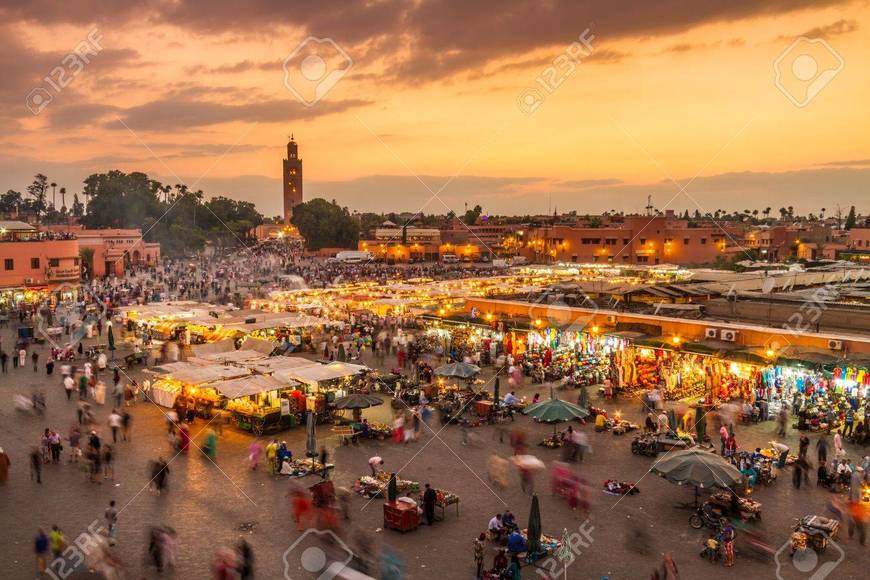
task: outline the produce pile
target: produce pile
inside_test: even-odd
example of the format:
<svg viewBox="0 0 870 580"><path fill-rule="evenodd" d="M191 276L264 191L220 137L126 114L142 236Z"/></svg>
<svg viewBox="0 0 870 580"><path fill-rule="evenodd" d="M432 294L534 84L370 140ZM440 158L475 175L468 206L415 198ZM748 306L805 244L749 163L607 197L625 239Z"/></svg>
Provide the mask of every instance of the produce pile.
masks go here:
<svg viewBox="0 0 870 580"><path fill-rule="evenodd" d="M380 471L375 477L368 475L361 476L354 486L354 490L358 493L370 497L376 497L380 495L386 495L390 474L384 471ZM399 493L418 493L420 489L419 482L404 480L397 477L397 489Z"/></svg>

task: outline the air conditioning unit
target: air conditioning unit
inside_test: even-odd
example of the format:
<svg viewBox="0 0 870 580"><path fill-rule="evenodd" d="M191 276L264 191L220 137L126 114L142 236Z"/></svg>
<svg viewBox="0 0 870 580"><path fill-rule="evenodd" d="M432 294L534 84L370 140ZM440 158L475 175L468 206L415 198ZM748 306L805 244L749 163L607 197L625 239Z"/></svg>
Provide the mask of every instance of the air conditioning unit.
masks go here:
<svg viewBox="0 0 870 580"><path fill-rule="evenodd" d="M607 323L610 324L616 324L617 322L617 316L613 315L608 315L607 318Z"/></svg>
<svg viewBox="0 0 870 580"><path fill-rule="evenodd" d="M738 331L734 330L730 330L722 329L720 335L720 336L723 341L734 342L736 341Z"/></svg>
<svg viewBox="0 0 870 580"><path fill-rule="evenodd" d="M714 328L706 328L705 331L705 338L710 339L716 339L718 336L718 329Z"/></svg>
<svg viewBox="0 0 870 580"><path fill-rule="evenodd" d="M35 282L36 281L32 278L26 278L25 277L24 282L26 285L33 285Z"/></svg>
<svg viewBox="0 0 870 580"><path fill-rule="evenodd" d="M842 350L843 348L843 342L844 341L840 340L830 339L832 340L828 340L828 349L833 350Z"/></svg>

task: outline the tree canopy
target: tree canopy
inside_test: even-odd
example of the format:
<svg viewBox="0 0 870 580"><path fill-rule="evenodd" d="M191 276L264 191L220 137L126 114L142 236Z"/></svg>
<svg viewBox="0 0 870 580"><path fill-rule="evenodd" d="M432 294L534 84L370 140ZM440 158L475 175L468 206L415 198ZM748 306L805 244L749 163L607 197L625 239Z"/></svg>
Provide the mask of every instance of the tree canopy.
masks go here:
<svg viewBox="0 0 870 580"><path fill-rule="evenodd" d="M308 249L317 250L327 247L355 248L359 238L359 224L351 215L346 207L341 207L334 202L329 202L321 198L316 198L294 207L291 221L305 239Z"/></svg>

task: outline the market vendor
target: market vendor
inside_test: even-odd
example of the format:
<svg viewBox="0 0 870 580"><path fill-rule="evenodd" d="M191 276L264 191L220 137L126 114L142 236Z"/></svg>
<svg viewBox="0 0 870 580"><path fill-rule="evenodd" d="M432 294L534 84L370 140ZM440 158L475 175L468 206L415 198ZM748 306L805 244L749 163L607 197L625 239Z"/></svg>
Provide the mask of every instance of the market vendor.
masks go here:
<svg viewBox="0 0 870 580"><path fill-rule="evenodd" d="M786 464L786 460L789 452L789 447L782 443L773 440L769 442L772 449L776 451L778 455L778 460L777 467L784 468Z"/></svg>
<svg viewBox="0 0 870 580"><path fill-rule="evenodd" d="M528 551L526 540L518 529L514 529L510 534L508 538L507 545L508 551L512 554L519 554Z"/></svg>
<svg viewBox="0 0 870 580"><path fill-rule="evenodd" d="M502 514L498 513L490 521L488 525L488 531L492 539L497 541L501 540L505 531L504 526L502 522Z"/></svg>
<svg viewBox="0 0 870 580"><path fill-rule="evenodd" d="M503 401L506 406L512 406L518 404L520 400L516 396L514 390L506 394Z"/></svg>
<svg viewBox="0 0 870 580"><path fill-rule="evenodd" d="M517 529L518 527L515 520L515 516L507 509L502 516L501 521L502 524L507 531L512 531Z"/></svg>
<svg viewBox="0 0 870 580"><path fill-rule="evenodd" d="M384 460L379 456L374 456L367 460L372 473L372 477L377 476L377 473L383 469L384 464Z"/></svg>

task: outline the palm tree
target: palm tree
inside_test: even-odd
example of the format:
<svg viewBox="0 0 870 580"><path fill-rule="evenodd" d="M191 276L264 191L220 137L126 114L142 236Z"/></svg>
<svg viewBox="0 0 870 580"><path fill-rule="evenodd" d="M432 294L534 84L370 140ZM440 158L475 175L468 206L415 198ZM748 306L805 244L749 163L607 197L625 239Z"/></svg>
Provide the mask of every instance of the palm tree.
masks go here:
<svg viewBox="0 0 870 580"><path fill-rule="evenodd" d="M51 182L50 185L52 188L53 192L53 196L52 205L55 210L56 208L56 188L57 184L55 182Z"/></svg>
<svg viewBox="0 0 870 580"><path fill-rule="evenodd" d="M66 190L65 186L60 188L60 192L62 199L62 210L66 208L65 200Z"/></svg>

